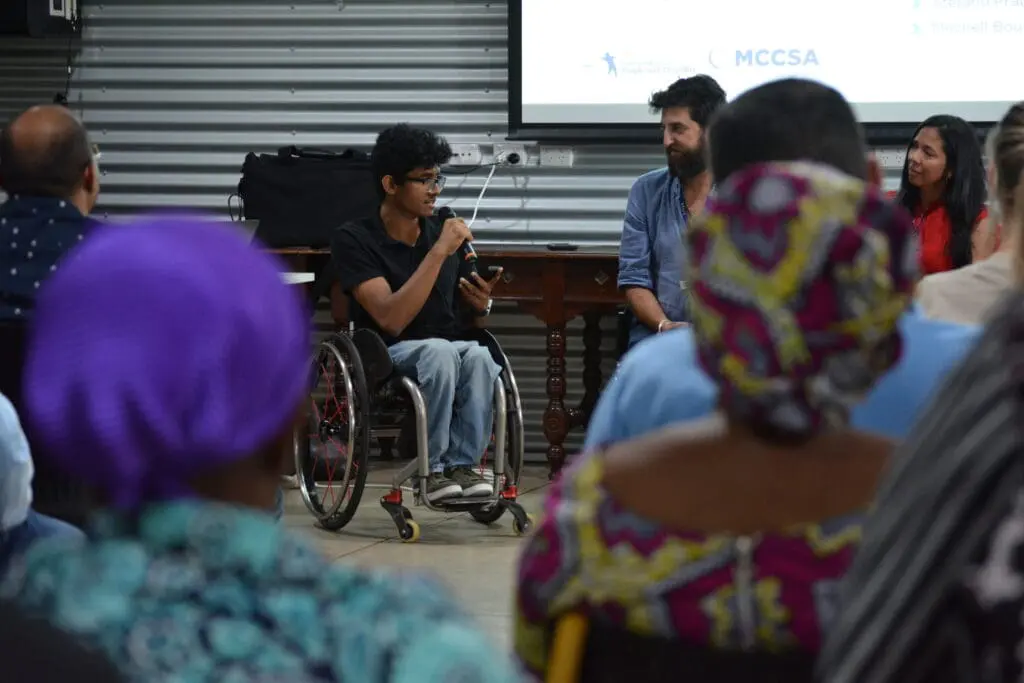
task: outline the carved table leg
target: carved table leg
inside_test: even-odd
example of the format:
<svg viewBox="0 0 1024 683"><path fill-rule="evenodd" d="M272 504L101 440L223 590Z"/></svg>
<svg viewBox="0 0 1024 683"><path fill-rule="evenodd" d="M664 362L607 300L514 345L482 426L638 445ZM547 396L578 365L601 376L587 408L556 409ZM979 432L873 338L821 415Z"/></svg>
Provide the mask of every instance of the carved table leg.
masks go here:
<svg viewBox="0 0 1024 683"><path fill-rule="evenodd" d="M546 389L548 403L543 416L544 434L548 441L547 458L549 465L549 477L553 478L561 469L565 460L564 440L570 428L570 415L564 404L566 390L565 369L565 355L566 337L564 324L547 326L547 380Z"/></svg>
<svg viewBox="0 0 1024 683"><path fill-rule="evenodd" d="M574 428L587 425L599 396L602 382L601 361L601 347L602 335L600 327L601 312L584 312L584 321L583 340L584 346L582 379L583 377L584 394L578 407L570 411L571 416L570 427Z"/></svg>

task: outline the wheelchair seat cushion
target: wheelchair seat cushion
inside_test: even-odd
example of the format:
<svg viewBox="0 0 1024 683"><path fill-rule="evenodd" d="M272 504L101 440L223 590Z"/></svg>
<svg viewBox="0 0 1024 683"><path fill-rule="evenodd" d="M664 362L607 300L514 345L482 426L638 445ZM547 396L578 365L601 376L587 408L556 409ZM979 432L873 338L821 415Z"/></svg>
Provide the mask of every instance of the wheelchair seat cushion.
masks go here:
<svg viewBox="0 0 1024 683"><path fill-rule="evenodd" d="M410 409L412 405L411 397L403 382L403 376L393 371L390 376L381 384L374 397L374 412L391 412Z"/></svg>

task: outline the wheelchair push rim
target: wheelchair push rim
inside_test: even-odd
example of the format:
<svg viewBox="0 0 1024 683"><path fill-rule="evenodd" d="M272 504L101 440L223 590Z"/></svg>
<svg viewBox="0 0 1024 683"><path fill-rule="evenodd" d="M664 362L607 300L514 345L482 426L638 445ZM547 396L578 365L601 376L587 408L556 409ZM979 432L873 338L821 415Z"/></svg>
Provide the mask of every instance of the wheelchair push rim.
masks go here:
<svg viewBox="0 0 1024 683"><path fill-rule="evenodd" d="M368 393L358 354L349 340L340 336L323 341L319 346L311 367L314 384L310 393L308 414L304 425L295 431L294 446L298 484L305 505L325 529L336 530L345 525L355 512L365 484L368 443L367 405Z"/></svg>

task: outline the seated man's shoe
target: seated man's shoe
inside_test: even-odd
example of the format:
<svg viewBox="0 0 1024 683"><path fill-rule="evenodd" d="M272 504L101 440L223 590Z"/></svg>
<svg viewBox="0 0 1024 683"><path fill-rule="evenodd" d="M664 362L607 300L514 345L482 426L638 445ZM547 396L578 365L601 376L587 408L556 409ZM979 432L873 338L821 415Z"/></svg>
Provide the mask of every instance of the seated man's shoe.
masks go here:
<svg viewBox="0 0 1024 683"><path fill-rule="evenodd" d="M463 496L485 496L491 493L493 489L493 485L485 480L475 469L468 467L456 467L446 471L447 476L461 487Z"/></svg>
<svg viewBox="0 0 1024 683"><path fill-rule="evenodd" d="M431 502L437 502L447 498L459 497L465 494L461 485L444 474L439 473L432 473L424 482L423 489L425 497Z"/></svg>

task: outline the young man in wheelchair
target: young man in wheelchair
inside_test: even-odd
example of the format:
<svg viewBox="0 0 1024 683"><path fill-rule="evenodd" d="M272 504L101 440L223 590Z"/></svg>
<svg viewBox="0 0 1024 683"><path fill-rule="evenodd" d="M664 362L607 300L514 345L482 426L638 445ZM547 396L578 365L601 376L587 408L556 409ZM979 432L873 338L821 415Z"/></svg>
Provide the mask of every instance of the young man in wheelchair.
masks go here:
<svg viewBox="0 0 1024 683"><path fill-rule="evenodd" d="M488 281L476 274L461 278L458 249L473 237L465 223L457 217L441 222L433 213L445 179L438 168L448 162L453 154L448 143L434 133L402 124L380 132L371 156L381 204L376 216L341 226L332 239L332 258L343 291L354 299L353 324L374 330L382 337L397 371L417 381L427 406L430 476L422 485L422 494L433 503L464 496L487 496L493 488L476 470L491 436L494 383L502 370L485 346L460 339L466 330L491 311L490 292L501 271Z"/></svg>

